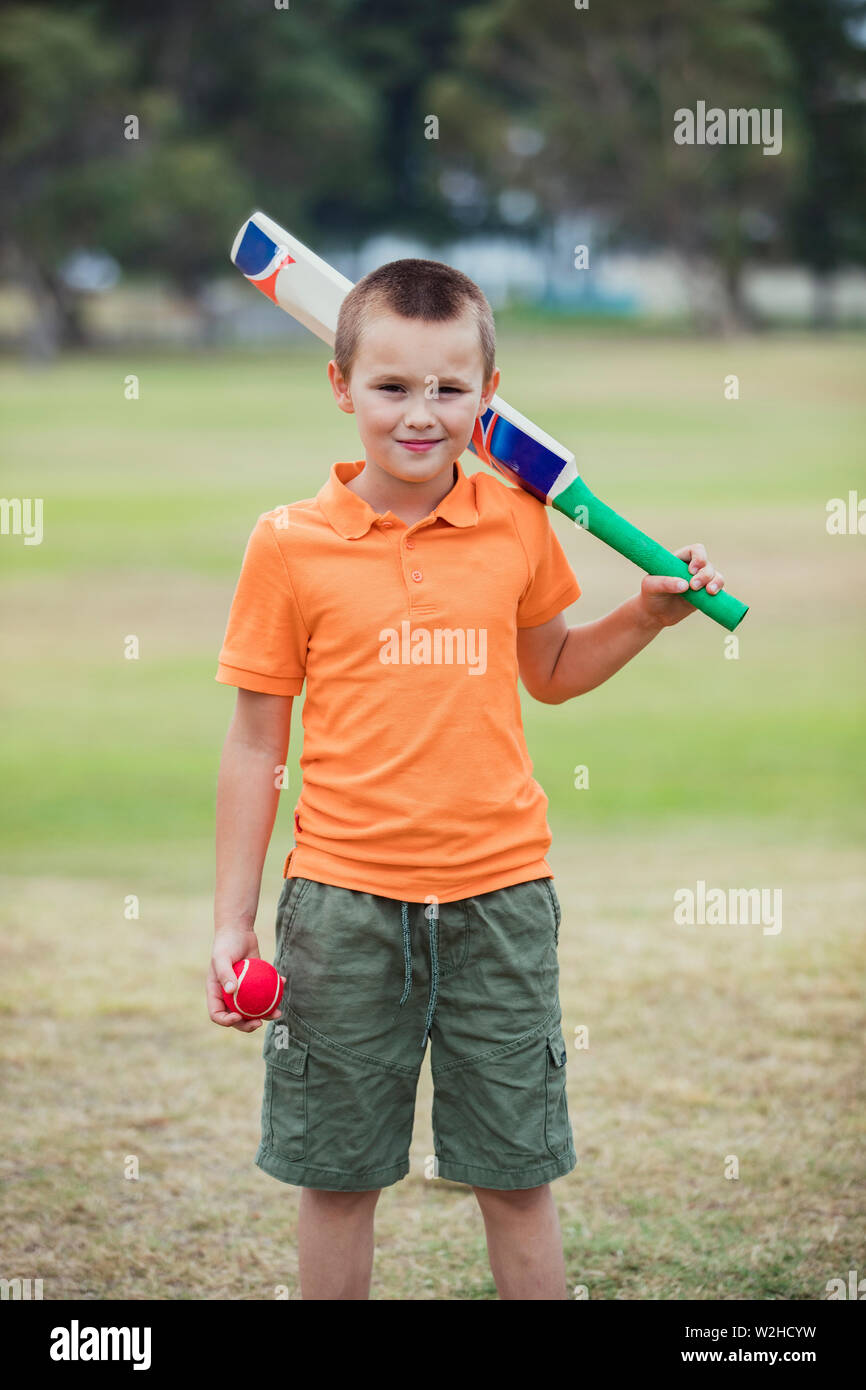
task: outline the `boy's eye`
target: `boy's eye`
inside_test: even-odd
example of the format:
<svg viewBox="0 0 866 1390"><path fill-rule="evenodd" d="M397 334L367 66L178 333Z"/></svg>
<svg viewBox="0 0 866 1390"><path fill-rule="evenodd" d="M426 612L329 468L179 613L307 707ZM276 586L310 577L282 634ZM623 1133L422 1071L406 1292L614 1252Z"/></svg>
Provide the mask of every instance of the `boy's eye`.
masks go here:
<svg viewBox="0 0 866 1390"><path fill-rule="evenodd" d="M403 391L404 387L397 383L386 383L379 386L379 390L387 392L396 392ZM439 386L438 391L439 395L450 394L462 394L462 388L450 386Z"/></svg>

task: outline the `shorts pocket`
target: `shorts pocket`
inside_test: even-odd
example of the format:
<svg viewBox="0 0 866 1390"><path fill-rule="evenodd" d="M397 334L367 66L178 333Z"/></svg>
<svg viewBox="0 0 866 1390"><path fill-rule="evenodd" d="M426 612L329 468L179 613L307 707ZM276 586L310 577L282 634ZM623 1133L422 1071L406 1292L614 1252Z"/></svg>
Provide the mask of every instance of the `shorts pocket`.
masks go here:
<svg viewBox="0 0 866 1390"><path fill-rule="evenodd" d="M566 1047L561 1030L557 1029L546 1036L546 1057L547 1065L546 1088L545 1137L548 1148L553 1155L559 1157L569 1149L573 1139L567 1104L566 1081Z"/></svg>
<svg viewBox="0 0 866 1390"><path fill-rule="evenodd" d="M290 938L296 914L301 901L309 890L313 881L304 878L294 877L285 881L278 905L276 924L276 957L274 963L278 968L281 964Z"/></svg>
<svg viewBox="0 0 866 1390"><path fill-rule="evenodd" d="M559 930L561 922L561 908L557 894L552 882L549 878L542 878L541 882L546 892L553 917L554 929L554 941L558 946L559 936Z"/></svg>
<svg viewBox="0 0 866 1390"><path fill-rule="evenodd" d="M263 1052L266 1068L262 1114L262 1137L266 1146L286 1159L296 1160L304 1158L306 1144L307 1112L306 1082L308 1045L288 1032L284 1024L272 1024L266 1036Z"/></svg>

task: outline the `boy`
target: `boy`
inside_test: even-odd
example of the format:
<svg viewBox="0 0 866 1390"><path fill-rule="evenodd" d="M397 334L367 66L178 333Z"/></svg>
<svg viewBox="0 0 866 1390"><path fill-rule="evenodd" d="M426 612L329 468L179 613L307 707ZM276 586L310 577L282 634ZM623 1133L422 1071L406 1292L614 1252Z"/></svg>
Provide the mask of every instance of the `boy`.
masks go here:
<svg viewBox="0 0 866 1390"><path fill-rule="evenodd" d="M259 954L254 928L264 858L273 827L289 739L292 702L307 679L301 789L276 923L276 964L287 984L266 1031L262 1137L255 1161L266 1173L300 1187L299 1264L303 1299L366 1299L369 1295L375 1206L381 1190L407 1174L417 1078L429 1037L434 1088L433 1129L439 1177L472 1185L483 1216L492 1271L501 1299L566 1299L562 1238L549 1183L576 1165L565 1091L566 1056L558 993L559 904L545 856L551 843L544 792L534 780L522 730L517 677L537 700L557 705L607 680L661 631L691 614L682 579L646 576L639 593L597 622L569 628L562 613L581 593L542 504L484 471L467 478L458 461L499 383L491 307L473 281L441 263L413 259L389 263L358 282L342 305L329 377L338 407L356 416L365 459L334 464L318 495L261 515L249 539L216 677L240 689L218 776L215 941L207 986L213 1022L247 1032L261 1026L225 1009L219 984L234 989L233 961ZM692 585L716 592L724 582L697 543L676 552L691 563Z"/></svg>

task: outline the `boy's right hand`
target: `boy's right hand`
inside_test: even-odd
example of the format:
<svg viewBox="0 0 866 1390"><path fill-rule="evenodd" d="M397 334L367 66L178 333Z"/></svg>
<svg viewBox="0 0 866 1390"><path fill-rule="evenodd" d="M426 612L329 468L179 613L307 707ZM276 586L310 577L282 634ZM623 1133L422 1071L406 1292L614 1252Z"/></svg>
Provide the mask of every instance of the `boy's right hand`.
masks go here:
<svg viewBox="0 0 866 1390"><path fill-rule="evenodd" d="M233 992L238 982L233 969L235 961L253 958L261 958L255 933L250 928L226 928L216 932L207 980L207 1001L209 1016L214 1023L224 1027L234 1027L243 1032L252 1032L261 1027L265 1019L246 1019L239 1013L227 1010L221 989ZM267 1018L273 1021L280 1018L280 1011L278 1007Z"/></svg>

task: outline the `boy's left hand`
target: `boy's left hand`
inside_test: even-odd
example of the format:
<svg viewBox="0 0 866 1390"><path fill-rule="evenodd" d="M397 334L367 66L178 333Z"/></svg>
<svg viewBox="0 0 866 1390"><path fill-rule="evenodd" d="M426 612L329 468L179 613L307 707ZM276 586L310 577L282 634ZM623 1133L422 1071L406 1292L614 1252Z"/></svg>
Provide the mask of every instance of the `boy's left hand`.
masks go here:
<svg viewBox="0 0 866 1390"><path fill-rule="evenodd" d="M639 600L647 617L660 627L674 625L698 610L681 595L685 592L679 579L668 576L648 575L643 578ZM709 594L718 593L724 586L724 577L708 559L704 544L695 543L677 550L674 554L688 563L691 574L689 586L693 591L705 586Z"/></svg>

